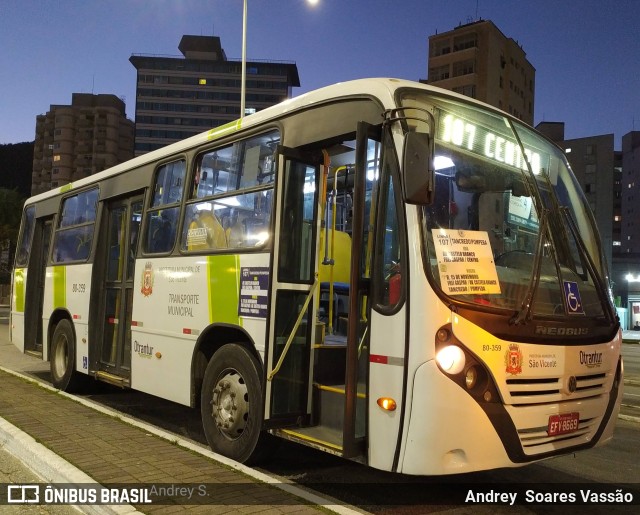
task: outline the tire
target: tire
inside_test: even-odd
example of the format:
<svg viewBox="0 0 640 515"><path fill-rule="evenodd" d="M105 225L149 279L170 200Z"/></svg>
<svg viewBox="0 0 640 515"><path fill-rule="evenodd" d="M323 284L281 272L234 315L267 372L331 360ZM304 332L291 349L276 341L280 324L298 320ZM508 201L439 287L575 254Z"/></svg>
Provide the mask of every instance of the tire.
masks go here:
<svg viewBox="0 0 640 515"><path fill-rule="evenodd" d="M50 367L53 386L66 392L78 392L82 390L86 384L87 376L79 373L75 370L75 359L76 353L75 334L71 322L66 319L62 319L57 325L53 335L50 352Z"/></svg>
<svg viewBox="0 0 640 515"><path fill-rule="evenodd" d="M263 408L260 365L257 359L245 348L238 344L228 344L219 349L210 360L205 371L201 394L201 414L204 431L208 442L213 451L223 455L241 463L254 463L260 459L262 454L259 445L267 435L261 431Z"/></svg>

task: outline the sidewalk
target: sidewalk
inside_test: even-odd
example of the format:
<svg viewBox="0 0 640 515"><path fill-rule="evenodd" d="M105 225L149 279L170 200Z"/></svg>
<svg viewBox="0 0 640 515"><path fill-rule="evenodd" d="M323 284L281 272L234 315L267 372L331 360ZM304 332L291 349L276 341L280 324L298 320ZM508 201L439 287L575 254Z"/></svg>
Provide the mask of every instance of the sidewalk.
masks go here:
<svg viewBox="0 0 640 515"><path fill-rule="evenodd" d="M355 514L355 510L342 506L337 506L292 484L282 483L259 472L175 438L171 441L158 436L162 431L140 422L136 427L125 422L126 415L110 415L105 407L101 412L89 406L92 402L74 398L56 390L36 384L32 378L10 370L4 366L36 375L42 375L49 365L22 354L9 343L5 325L0 327L0 453L8 451L40 476L45 485L51 483L67 483L124 486L132 489L140 484L205 486L207 500L189 504L178 504L178 498L164 497L163 503L143 504L108 506L79 506L86 513L180 513L184 511L218 514L241 513L266 515L289 514L316 514L323 510Z"/></svg>

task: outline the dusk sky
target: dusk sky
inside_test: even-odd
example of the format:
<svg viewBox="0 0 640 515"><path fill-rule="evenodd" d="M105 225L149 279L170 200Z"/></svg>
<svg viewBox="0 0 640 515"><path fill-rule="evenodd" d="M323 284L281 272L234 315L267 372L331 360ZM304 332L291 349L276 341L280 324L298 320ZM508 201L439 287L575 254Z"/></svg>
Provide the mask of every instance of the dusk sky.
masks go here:
<svg viewBox="0 0 640 515"><path fill-rule="evenodd" d="M519 42L536 71L535 124L544 121L564 121L566 139L615 133L615 148L620 150L622 136L632 130L640 130L640 0L319 0L315 7L303 0L249 0L247 59L294 61L298 67L302 87L293 89L294 96L336 82L357 78L382 76L418 80L427 78L428 36L480 18L493 21L504 34ZM128 118L135 119L136 70L128 59L134 53L181 56L177 46L183 34L219 36L228 58L241 58L243 0L0 0L0 144L34 140L36 115L47 112L51 104L70 104L73 92L111 93L125 99Z"/></svg>

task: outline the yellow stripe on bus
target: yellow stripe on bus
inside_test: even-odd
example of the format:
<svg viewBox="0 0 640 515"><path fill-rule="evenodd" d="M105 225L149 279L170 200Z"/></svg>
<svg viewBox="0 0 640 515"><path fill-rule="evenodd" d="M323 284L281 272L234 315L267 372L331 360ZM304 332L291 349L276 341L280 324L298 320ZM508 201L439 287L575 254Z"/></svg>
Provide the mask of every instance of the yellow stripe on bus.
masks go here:
<svg viewBox="0 0 640 515"><path fill-rule="evenodd" d="M207 139L210 140L216 139L225 135L236 131L241 128L242 119L238 119L238 120L225 124L215 128L208 131L207 135Z"/></svg>
<svg viewBox="0 0 640 515"><path fill-rule="evenodd" d="M238 312L239 294L239 287L240 283L239 276L239 255L213 255L207 256L207 282L209 302L209 323L225 323L237 325L242 325L242 320L239 316Z"/></svg>
<svg viewBox="0 0 640 515"><path fill-rule="evenodd" d="M66 307L66 266L53 266L53 309L62 307Z"/></svg>
<svg viewBox="0 0 640 515"><path fill-rule="evenodd" d="M25 280L26 269L22 268L16 268L14 272L14 286L15 304L15 308L16 312L24 313L25 309Z"/></svg>

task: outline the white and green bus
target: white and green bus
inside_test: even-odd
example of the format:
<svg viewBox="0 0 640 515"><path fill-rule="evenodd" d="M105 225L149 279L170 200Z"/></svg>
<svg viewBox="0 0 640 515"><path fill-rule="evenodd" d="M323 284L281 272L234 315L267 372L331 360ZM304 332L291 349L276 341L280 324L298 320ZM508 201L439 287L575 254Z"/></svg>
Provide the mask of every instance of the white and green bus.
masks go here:
<svg viewBox="0 0 640 515"><path fill-rule="evenodd" d="M514 117L460 95L413 82L391 79L367 79L328 86L27 200L13 274L11 336L18 349L50 361L54 387L75 392L97 379L200 409L205 434L212 450L244 463L260 458L274 435L385 470L411 474L445 474L519 465L597 445L611 440L622 394L621 336L600 241L592 214L561 150Z"/></svg>

